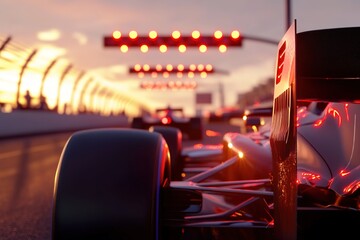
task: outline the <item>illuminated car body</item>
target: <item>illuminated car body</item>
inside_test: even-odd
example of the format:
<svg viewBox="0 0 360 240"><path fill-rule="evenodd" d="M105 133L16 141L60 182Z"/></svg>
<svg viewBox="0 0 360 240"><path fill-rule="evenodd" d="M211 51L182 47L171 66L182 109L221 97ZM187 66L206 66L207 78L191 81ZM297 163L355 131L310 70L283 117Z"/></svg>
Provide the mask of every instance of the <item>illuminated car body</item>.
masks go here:
<svg viewBox="0 0 360 240"><path fill-rule="evenodd" d="M356 126L356 119L360 112L360 104L327 102L325 107L322 103L314 102L307 106L302 106L297 109L297 183L332 189L336 194L343 195L353 194L360 188L360 176L358 175L360 163L360 152L356 149L359 144L360 130ZM238 170L239 179L248 179L265 178L269 177L272 171L272 161L270 141L270 125L266 125L258 131L245 134L233 133L228 133L224 135L224 146L223 150L226 157L237 155L241 155L244 157L242 168ZM321 104L321 112L316 105Z"/></svg>
<svg viewBox="0 0 360 240"><path fill-rule="evenodd" d="M196 147L183 150L180 159L170 159L169 144L161 134L137 129L103 129L78 132L71 137L65 147L59 163L55 181L53 221L53 239L161 239L213 239L217 240L248 239L332 239L336 236L345 239L357 236L360 223L360 154L358 141L360 132L357 127L360 95L356 87L360 79L359 66L360 46L360 28L350 28L296 33L296 24L293 24L279 43L275 76L273 109L271 125L262 126L258 131L246 134L228 133L224 136L224 145ZM171 176L171 161L184 161L183 180L173 180ZM342 51L335 50L341 43Z"/></svg>
<svg viewBox="0 0 360 240"><path fill-rule="evenodd" d="M190 118L185 116L182 108L172 108L168 107L168 108L157 109L154 115L139 117L135 117L132 121L131 126L132 128L141 129L148 129L152 126L167 126L174 127L180 129L183 134L190 139L194 139L197 140L202 139L203 133L203 125L201 117L192 117Z"/></svg>

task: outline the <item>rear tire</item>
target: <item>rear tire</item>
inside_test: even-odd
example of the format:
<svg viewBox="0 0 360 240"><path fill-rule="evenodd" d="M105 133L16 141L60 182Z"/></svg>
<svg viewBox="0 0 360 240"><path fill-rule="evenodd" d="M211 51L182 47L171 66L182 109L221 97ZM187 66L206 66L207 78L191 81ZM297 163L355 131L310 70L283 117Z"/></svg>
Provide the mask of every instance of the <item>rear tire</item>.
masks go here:
<svg viewBox="0 0 360 240"><path fill-rule="evenodd" d="M188 134L190 139L195 140L201 140L203 137L203 126L202 119L197 117L195 118L191 118L190 121L189 131Z"/></svg>
<svg viewBox="0 0 360 240"><path fill-rule="evenodd" d="M152 132L157 132L161 134L165 139L168 145L170 151L171 167L171 176L172 180L180 180L182 179L181 175L184 167L183 165L183 161L181 157L182 145L182 134L180 130L180 129L172 127L166 126L153 126L148 129Z"/></svg>
<svg viewBox="0 0 360 240"><path fill-rule="evenodd" d="M88 239L159 239L160 231L159 223L160 215L160 189L168 186L170 181L170 166L169 151L164 139L160 134L143 130L125 129L85 130L74 134L68 141L63 151L58 167L55 181L53 217L53 240Z"/></svg>
<svg viewBox="0 0 360 240"><path fill-rule="evenodd" d="M140 129L146 129L142 118L140 117L134 117L131 124L131 128Z"/></svg>

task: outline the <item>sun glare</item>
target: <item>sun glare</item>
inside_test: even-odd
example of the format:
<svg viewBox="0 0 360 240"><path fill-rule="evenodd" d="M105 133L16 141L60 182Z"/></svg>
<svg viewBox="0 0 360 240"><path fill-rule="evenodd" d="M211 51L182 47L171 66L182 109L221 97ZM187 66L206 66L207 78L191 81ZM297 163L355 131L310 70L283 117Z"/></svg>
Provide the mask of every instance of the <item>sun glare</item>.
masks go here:
<svg viewBox="0 0 360 240"><path fill-rule="evenodd" d="M52 29L43 31L37 33L37 38L42 41L54 41L58 40L61 36L61 32L57 29Z"/></svg>

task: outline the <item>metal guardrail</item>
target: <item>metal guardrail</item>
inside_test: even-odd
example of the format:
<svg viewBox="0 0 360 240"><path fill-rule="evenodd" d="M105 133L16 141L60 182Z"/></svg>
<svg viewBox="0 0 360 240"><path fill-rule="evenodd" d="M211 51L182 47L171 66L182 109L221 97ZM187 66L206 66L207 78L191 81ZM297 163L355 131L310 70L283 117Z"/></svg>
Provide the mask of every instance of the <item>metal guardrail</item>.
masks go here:
<svg viewBox="0 0 360 240"><path fill-rule="evenodd" d="M0 139L31 135L36 135L50 133L75 131L96 128L120 128L129 126L129 122L128 117L124 115L110 116L106 116L106 117L93 114L83 114L73 115L59 114L55 112L34 110L16 110L10 113L0 112Z"/></svg>

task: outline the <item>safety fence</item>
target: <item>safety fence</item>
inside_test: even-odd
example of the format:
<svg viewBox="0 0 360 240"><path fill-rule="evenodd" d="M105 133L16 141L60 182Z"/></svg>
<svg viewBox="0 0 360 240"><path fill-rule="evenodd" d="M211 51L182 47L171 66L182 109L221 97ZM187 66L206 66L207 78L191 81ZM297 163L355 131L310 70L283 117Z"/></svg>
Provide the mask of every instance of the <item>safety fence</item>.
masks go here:
<svg viewBox="0 0 360 240"><path fill-rule="evenodd" d="M15 110L33 110L54 112L58 114L74 115L83 114L92 114L106 116L122 115L133 116L139 115L145 112L151 111L148 106L129 95L124 93L120 85L111 81L107 81L102 77L78 69L66 59L50 53L49 49L43 48L29 48L15 41L10 37L0 38L0 108L1 112L11 112Z"/></svg>

